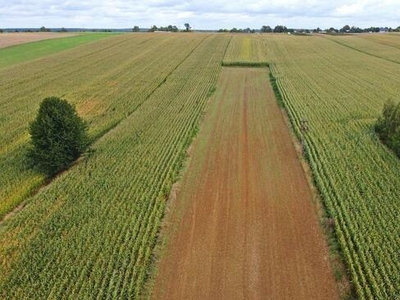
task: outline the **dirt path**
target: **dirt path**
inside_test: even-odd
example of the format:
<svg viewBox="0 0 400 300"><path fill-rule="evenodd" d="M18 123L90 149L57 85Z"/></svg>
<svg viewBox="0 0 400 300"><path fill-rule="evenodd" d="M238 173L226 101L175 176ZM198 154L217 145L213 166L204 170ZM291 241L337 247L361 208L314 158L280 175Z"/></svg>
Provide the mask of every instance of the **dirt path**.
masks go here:
<svg viewBox="0 0 400 300"><path fill-rule="evenodd" d="M3 48L15 45L20 44L37 41L41 40L58 38L72 36L76 35L76 33L64 33L42 32L33 32L31 33L4 33L0 34L0 48Z"/></svg>
<svg viewBox="0 0 400 300"><path fill-rule="evenodd" d="M213 97L192 153L192 159L182 183L182 188L167 219L170 224L166 234L168 242L159 266L153 293L153 299L338 299L338 294L328 261L328 251L318 223L309 188L286 126L269 83L267 69L224 68L220 77L216 93Z"/></svg>

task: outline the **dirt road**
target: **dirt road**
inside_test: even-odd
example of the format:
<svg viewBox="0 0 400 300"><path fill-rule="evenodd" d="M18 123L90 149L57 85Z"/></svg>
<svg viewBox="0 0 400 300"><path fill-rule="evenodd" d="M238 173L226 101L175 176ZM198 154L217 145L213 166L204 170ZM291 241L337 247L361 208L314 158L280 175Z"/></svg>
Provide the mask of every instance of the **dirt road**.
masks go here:
<svg viewBox="0 0 400 300"><path fill-rule="evenodd" d="M337 288L329 264L326 243L320 230L308 185L281 113L269 83L268 71L264 69L224 68L191 154L192 158L182 183L182 188L167 217L168 226L164 233L167 238L167 245L161 257L152 297L158 299L338 299Z"/></svg>

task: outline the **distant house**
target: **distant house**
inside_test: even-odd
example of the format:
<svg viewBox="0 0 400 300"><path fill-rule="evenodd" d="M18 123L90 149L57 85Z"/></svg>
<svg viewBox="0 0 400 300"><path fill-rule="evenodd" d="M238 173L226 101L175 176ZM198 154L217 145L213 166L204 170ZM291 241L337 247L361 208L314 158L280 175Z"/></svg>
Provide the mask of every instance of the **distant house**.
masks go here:
<svg viewBox="0 0 400 300"><path fill-rule="evenodd" d="M388 32L388 28L386 26L385 28L381 27L379 31L379 33L387 33Z"/></svg>

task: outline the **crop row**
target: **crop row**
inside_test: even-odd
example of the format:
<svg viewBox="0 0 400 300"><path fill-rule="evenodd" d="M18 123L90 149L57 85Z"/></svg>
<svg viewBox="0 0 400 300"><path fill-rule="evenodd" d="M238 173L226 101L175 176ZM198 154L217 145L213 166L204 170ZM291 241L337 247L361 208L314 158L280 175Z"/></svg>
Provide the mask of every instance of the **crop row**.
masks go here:
<svg viewBox="0 0 400 300"><path fill-rule="evenodd" d="M400 224L397 219L400 214L400 161L379 142L373 130L373 125L386 99L398 97L400 90L400 65L359 52L326 39L314 37L282 37L270 37L268 45L273 63L272 69L295 131L299 135L300 122L304 117L309 123L309 131L306 136L306 153L314 175L314 179L321 194L329 216L335 220L335 232L348 267L351 278L359 299L397 299L400 295L400 262L399 258L400 240Z"/></svg>

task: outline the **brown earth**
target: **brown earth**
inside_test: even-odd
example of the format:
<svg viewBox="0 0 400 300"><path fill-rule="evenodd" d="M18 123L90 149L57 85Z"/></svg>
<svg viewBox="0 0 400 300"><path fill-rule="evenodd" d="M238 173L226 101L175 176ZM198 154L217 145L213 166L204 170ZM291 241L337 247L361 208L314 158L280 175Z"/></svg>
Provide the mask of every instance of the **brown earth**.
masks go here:
<svg viewBox="0 0 400 300"><path fill-rule="evenodd" d="M72 36L77 35L74 33L64 33L42 32L33 32L31 33L4 33L0 34L0 48L3 48L15 45L20 44L37 41L41 40L58 38Z"/></svg>
<svg viewBox="0 0 400 300"><path fill-rule="evenodd" d="M166 248L162 251L154 286L152 299L338 299L338 291L330 267L326 242L320 229L308 184L295 150L291 137L269 83L267 69L223 68L215 94L211 99L210 105L194 146L191 161L183 180L181 189L167 216L167 224L163 233L166 239Z"/></svg>

